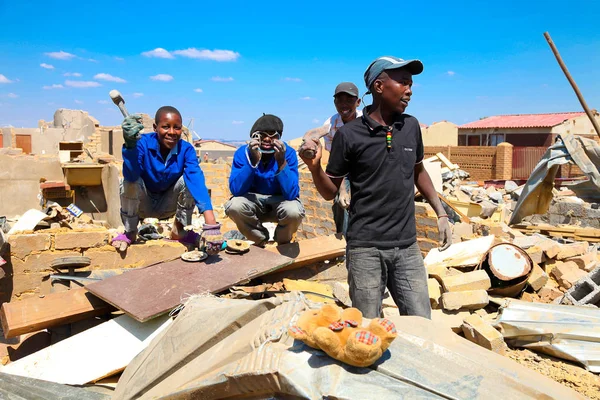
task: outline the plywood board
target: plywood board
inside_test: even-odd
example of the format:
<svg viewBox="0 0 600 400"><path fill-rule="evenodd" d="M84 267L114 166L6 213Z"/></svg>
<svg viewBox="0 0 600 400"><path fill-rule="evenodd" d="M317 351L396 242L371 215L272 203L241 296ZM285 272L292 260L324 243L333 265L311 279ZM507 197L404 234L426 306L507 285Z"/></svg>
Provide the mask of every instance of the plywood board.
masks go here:
<svg viewBox="0 0 600 400"><path fill-rule="evenodd" d="M139 321L143 322L170 311L191 295L203 293L217 293L230 287L276 270L291 263L292 259L251 245L250 251L241 255L232 255L222 252L217 256L212 256L203 262L186 262L179 259L128 272L122 275L111 277L99 282L87 285L86 289L98 297L118 308Z"/></svg>
<svg viewBox="0 0 600 400"><path fill-rule="evenodd" d="M5 337L8 338L52 327L70 323L97 316L106 314L114 310L112 306L83 289L74 289L63 292L52 293L42 298L30 298L19 301L1 304L0 317Z"/></svg>
<svg viewBox="0 0 600 400"><path fill-rule="evenodd" d="M292 258L293 262L279 271L283 271L296 268L313 263L341 256L345 254L346 248L346 242L342 234L335 234L333 235L316 237L311 239L301 240L295 243L291 243L268 248L267 250Z"/></svg>
<svg viewBox="0 0 600 400"><path fill-rule="evenodd" d="M123 370L135 356L148 346L151 340L171 323L171 318L164 316L145 323L141 323L124 314L116 318L89 329L5 366L1 368L0 372L65 384L80 385L96 381Z"/></svg>

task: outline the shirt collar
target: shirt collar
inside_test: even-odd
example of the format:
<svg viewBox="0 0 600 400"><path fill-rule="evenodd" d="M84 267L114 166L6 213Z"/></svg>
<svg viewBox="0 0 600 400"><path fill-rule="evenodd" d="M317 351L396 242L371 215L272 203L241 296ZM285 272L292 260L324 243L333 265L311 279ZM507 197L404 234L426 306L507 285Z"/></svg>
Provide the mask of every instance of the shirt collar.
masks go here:
<svg viewBox="0 0 600 400"><path fill-rule="evenodd" d="M158 135L155 131L150 135L153 135L153 140L149 141L148 147L158 153L160 152L160 145ZM172 149L170 151L166 158L165 163L169 158L173 156L177 156L180 144L179 142L183 139L180 139L177 143L175 147Z"/></svg>
<svg viewBox="0 0 600 400"><path fill-rule="evenodd" d="M371 106L366 106L362 112L362 119L363 123L368 127L369 131L376 134L381 131L387 131L388 127L379 123L369 116L369 113ZM393 127L397 129L401 129L404 124L404 115L399 113L395 115L395 119L393 123Z"/></svg>

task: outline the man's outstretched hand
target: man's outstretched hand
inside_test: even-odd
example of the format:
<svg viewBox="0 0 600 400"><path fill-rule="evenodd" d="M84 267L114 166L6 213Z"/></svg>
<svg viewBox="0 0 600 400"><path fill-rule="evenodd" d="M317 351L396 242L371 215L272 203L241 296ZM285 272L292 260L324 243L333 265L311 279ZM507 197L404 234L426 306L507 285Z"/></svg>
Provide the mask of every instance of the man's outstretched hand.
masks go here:
<svg viewBox="0 0 600 400"><path fill-rule="evenodd" d="M440 237L439 244L440 244L439 251L443 251L450 247L452 243L452 230L450 225L448 216L443 216L438 218L438 223L439 239Z"/></svg>

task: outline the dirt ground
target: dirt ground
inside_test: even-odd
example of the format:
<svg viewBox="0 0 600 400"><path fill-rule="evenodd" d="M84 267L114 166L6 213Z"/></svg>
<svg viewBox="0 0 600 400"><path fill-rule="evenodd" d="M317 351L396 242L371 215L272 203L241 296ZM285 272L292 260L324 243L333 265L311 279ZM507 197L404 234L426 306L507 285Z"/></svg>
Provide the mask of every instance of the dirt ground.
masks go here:
<svg viewBox="0 0 600 400"><path fill-rule="evenodd" d="M510 350L507 354L508 357L517 362L550 378L563 385L568 387L593 400L600 400L600 376L594 374L576 365L564 362L553 357L535 353L528 350Z"/></svg>

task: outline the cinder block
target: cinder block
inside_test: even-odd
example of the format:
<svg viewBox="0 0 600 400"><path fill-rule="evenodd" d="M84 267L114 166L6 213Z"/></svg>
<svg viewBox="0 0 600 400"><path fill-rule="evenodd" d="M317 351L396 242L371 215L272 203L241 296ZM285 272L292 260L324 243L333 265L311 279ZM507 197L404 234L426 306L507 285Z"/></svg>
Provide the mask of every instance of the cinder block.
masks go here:
<svg viewBox="0 0 600 400"><path fill-rule="evenodd" d="M565 260L565 259L581 255L587 252L589 246L587 242L577 242L571 244L561 245L560 250L556 257L559 260Z"/></svg>
<svg viewBox="0 0 600 400"><path fill-rule="evenodd" d="M481 289L479 290L472 290L456 292L447 292L442 294L442 305L445 310L461 310L459 309L474 310L485 307L489 302L489 298L486 290Z"/></svg>
<svg viewBox="0 0 600 400"><path fill-rule="evenodd" d="M455 275L442 277L442 284L446 292L453 292L479 290L488 290L491 286L491 282L489 277L485 271L480 270Z"/></svg>
<svg viewBox="0 0 600 400"><path fill-rule="evenodd" d="M570 289L575 283L586 276L587 276L587 273L579 268L576 263L572 262L566 262L557 266L553 269L551 274L556 279L560 286L566 289Z"/></svg>
<svg viewBox="0 0 600 400"><path fill-rule="evenodd" d="M571 288L565 295L567 299L575 305L593 305L600 308L600 266L588 274Z"/></svg>
<svg viewBox="0 0 600 400"><path fill-rule="evenodd" d="M51 234L36 233L34 234L17 234L8 236L8 242L10 246L11 255L18 258L23 259L32 252L39 252L51 249L50 248L51 240Z"/></svg>
<svg viewBox="0 0 600 400"><path fill-rule="evenodd" d="M430 303L432 309L438 309L440 305L441 297L441 286L439 282L434 278L430 278L427 280Z"/></svg>
<svg viewBox="0 0 600 400"><path fill-rule="evenodd" d="M536 292L540 290L547 282L549 278L547 273L536 263L533 263L532 271L528 279L528 283L532 288Z"/></svg>
<svg viewBox="0 0 600 400"><path fill-rule="evenodd" d="M477 315L470 315L463 320L462 330L466 338L471 341L487 349L503 355L507 351L507 346L502 335L490 324Z"/></svg>
<svg viewBox="0 0 600 400"><path fill-rule="evenodd" d="M88 232L77 232L57 233L55 239L55 250L62 250L80 248L90 248L103 246L108 244L108 231L90 231Z"/></svg>

